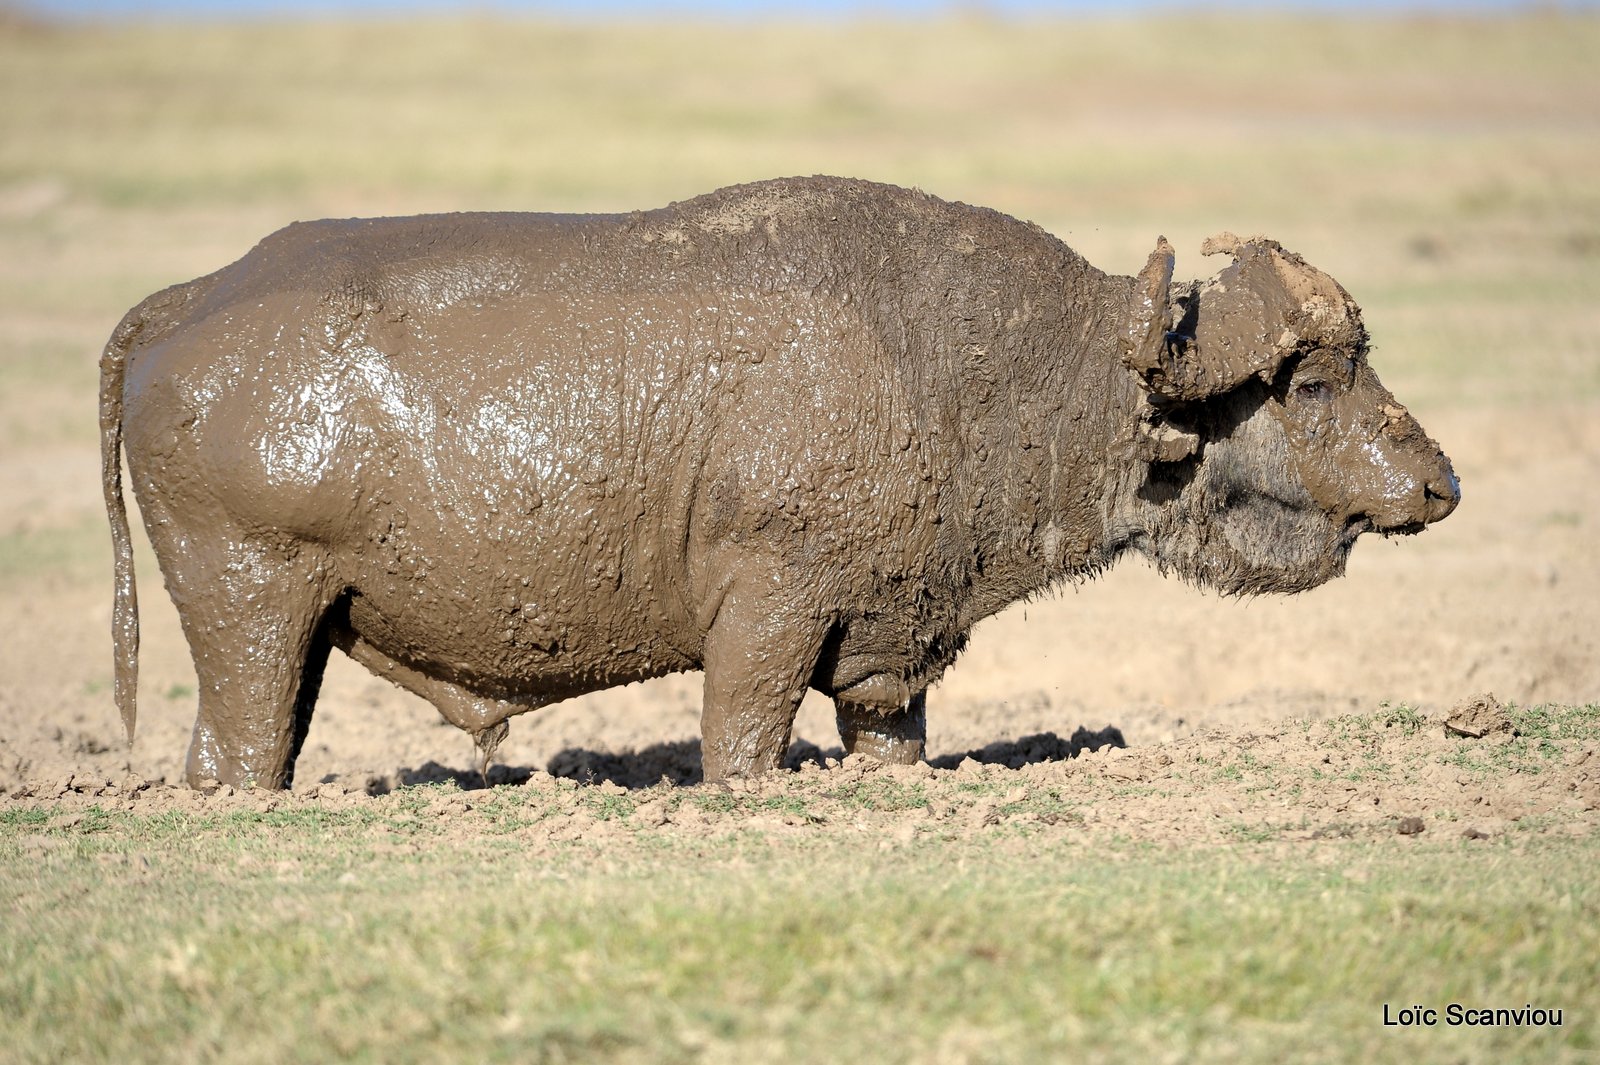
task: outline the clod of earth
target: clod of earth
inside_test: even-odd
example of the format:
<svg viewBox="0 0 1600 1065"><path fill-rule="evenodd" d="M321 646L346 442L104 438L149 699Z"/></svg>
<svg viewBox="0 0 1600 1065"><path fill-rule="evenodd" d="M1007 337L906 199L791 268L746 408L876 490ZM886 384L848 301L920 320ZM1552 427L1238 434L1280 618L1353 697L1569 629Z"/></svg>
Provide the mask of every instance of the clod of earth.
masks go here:
<svg viewBox="0 0 1600 1065"><path fill-rule="evenodd" d="M1486 693L1472 698L1455 707L1445 722L1445 727L1448 732L1468 738L1482 738L1491 734L1512 731L1511 717L1493 694Z"/></svg>
<svg viewBox="0 0 1600 1065"><path fill-rule="evenodd" d="M425 699L477 739L486 768L511 716L578 694L678 671L704 669L703 762L707 781L776 767L807 686L833 697L845 751L903 764L923 756L926 690L959 655L975 622L1064 581L1089 578L1131 551L1184 578L1228 593L1299 592L1339 575L1362 532L1413 533L1451 513L1461 497L1449 460L1369 367L1360 307L1338 283L1274 241L1219 235L1205 246L1232 261L1208 281L1173 282L1174 252L1161 238L1138 277L1105 275L1042 229L992 211L859 180L812 178L761 182L630 215L465 214L301 223L269 236L236 264L147 298L118 325L101 360L102 477L115 548L115 693L130 738L135 722L137 607L121 472L123 450L147 531L188 636L200 684L188 780L279 788L289 784L333 647Z"/></svg>

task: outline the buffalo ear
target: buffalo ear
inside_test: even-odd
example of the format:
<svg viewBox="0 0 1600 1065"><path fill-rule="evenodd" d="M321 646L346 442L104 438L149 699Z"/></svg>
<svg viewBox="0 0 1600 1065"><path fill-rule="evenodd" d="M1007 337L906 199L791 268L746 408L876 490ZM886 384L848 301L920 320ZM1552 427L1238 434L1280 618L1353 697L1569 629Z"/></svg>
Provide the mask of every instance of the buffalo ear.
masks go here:
<svg viewBox="0 0 1600 1065"><path fill-rule="evenodd" d="M1336 282L1275 242L1260 237L1244 241L1227 232L1204 241L1202 254L1227 253L1234 261L1214 278L1197 284L1181 301L1185 313L1177 329L1165 338L1164 352L1151 363L1132 364L1153 397L1169 402L1192 402L1228 392L1254 376L1268 380L1308 332L1327 333L1334 319L1347 318L1354 305Z"/></svg>

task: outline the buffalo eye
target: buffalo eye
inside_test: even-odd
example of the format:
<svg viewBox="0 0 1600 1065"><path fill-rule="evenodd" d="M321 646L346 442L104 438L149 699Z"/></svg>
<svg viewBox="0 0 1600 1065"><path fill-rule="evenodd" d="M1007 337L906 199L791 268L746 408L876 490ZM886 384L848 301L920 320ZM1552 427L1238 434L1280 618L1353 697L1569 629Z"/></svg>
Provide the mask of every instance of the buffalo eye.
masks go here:
<svg viewBox="0 0 1600 1065"><path fill-rule="evenodd" d="M1319 380L1307 380L1297 385L1295 391L1300 398L1310 401L1325 402L1332 398L1332 390L1326 382Z"/></svg>

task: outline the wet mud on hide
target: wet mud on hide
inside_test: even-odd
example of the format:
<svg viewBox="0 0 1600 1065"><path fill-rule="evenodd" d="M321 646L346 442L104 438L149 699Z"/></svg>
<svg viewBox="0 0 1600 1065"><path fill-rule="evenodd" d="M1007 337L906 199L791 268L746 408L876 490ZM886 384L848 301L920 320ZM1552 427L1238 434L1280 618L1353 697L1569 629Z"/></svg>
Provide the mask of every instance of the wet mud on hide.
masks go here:
<svg viewBox="0 0 1600 1065"><path fill-rule="evenodd" d="M1203 250L1232 260L1208 281L1174 282L1175 253L1163 237L1136 278L1105 274L1041 228L992 211L882 184L824 177L757 182L632 215L463 214L300 223L269 236L236 264L149 297L123 319L101 358L102 482L118 560L114 589L115 699L133 736L138 632L122 460L194 658L200 702L186 769L191 783L290 787L332 648L428 702L475 740L486 776L512 717L585 693L697 668L704 673L700 760L708 781L778 769L790 750L796 711L807 689L833 698L845 753L912 765L926 755L926 696L982 619L1139 552L1178 577L1228 593L1300 592L1336 577L1361 533L1411 534L1451 513L1461 497L1449 460L1371 371L1359 305L1331 278L1268 238L1215 237Z"/></svg>

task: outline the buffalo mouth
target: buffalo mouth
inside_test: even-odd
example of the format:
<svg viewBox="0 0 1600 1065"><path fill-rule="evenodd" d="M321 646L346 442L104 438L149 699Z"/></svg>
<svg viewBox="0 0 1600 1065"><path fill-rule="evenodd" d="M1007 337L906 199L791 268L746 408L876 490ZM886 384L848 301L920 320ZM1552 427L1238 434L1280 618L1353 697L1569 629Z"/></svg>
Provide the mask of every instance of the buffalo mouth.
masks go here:
<svg viewBox="0 0 1600 1065"><path fill-rule="evenodd" d="M1401 535L1408 536L1421 532L1427 523L1420 521L1403 522L1392 525L1379 525L1369 515L1357 514L1346 519L1340 534L1340 546L1347 552L1359 536L1367 532L1376 532L1385 537Z"/></svg>
<svg viewBox="0 0 1600 1065"><path fill-rule="evenodd" d="M1357 514L1346 519L1340 537L1340 547L1347 551L1351 548L1358 537L1365 532L1372 531L1374 527L1372 520L1365 514Z"/></svg>

